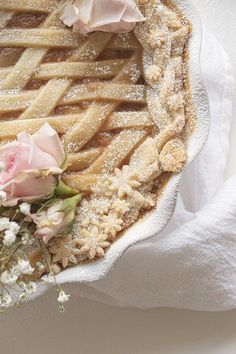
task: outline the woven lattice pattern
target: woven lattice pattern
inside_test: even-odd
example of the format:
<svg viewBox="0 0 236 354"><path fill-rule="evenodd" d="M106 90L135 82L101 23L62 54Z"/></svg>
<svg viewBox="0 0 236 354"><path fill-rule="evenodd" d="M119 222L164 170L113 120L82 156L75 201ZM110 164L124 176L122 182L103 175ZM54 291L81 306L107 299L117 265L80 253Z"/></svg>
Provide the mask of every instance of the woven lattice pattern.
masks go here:
<svg viewBox="0 0 236 354"><path fill-rule="evenodd" d="M14 139L18 133L24 131L34 133L46 122L56 129L64 143L68 154L69 165L63 177L67 184L85 192L87 196L80 207L74 233L80 253L76 255L78 261L104 256L104 251L117 236L122 229L126 228L138 219L141 213L154 207L157 186L164 172L178 172L183 168L186 158L184 139L189 100L187 92L185 51L189 32L189 24L174 10L158 1L149 1L141 8L148 19L144 24L139 24L132 33L120 35L97 32L84 37L65 27L59 18L58 12L65 1L53 0L0 0L0 143L3 144Z"/></svg>

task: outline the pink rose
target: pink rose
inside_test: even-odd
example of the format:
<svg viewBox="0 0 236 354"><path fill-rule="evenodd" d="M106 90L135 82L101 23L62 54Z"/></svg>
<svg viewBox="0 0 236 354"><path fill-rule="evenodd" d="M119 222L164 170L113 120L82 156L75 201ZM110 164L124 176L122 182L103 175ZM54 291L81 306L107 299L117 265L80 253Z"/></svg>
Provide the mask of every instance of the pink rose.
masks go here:
<svg viewBox="0 0 236 354"><path fill-rule="evenodd" d="M49 124L45 124L39 131L32 136L24 132L18 135L16 140L0 148L0 191L6 192L6 201L2 204L5 206L15 206L19 200L27 201L31 201L44 198L52 194L57 184L57 176L62 173L61 167L65 157L63 148L57 133L51 128Z"/></svg>
<svg viewBox="0 0 236 354"><path fill-rule="evenodd" d="M67 26L73 26L74 29L82 34L86 34L90 32L97 31L113 32L117 33L128 32L132 30L137 22L145 21L145 19L137 6L136 2L133 0L75 0L77 1L66 3L61 19Z"/></svg>
<svg viewBox="0 0 236 354"><path fill-rule="evenodd" d="M77 204L79 203L82 197L81 195L76 195L74 197L56 201L55 203L46 210L44 210L37 214L31 214L32 221L37 225L37 229L35 235L36 236L43 239L46 244L52 237L59 236L66 232L73 221L75 217L75 212Z"/></svg>

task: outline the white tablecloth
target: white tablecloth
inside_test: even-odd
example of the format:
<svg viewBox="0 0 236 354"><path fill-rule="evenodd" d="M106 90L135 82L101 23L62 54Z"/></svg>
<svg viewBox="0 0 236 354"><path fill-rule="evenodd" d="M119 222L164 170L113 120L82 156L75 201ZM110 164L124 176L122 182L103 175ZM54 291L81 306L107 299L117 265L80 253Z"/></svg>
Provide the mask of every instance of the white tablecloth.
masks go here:
<svg viewBox="0 0 236 354"><path fill-rule="evenodd" d="M104 279L88 284L75 284L70 287L70 291L84 297L95 299L104 303L120 306L133 306L141 308L170 307L200 310L223 310L236 307L236 176L223 184L223 177L229 144L229 133L232 115L232 92L233 80L230 63L226 54L213 37L205 32L201 62L204 80L209 96L211 115L211 127L208 141L200 155L186 171L182 183L175 213L170 223L165 230L152 239L133 246L128 250Z"/></svg>

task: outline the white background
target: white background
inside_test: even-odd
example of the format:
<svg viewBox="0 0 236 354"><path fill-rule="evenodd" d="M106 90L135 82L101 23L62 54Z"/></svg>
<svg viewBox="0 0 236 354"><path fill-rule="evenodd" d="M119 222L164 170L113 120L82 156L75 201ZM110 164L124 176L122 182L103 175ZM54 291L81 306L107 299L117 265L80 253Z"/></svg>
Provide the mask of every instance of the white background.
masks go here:
<svg viewBox="0 0 236 354"><path fill-rule="evenodd" d="M67 306L66 314L59 314L56 309L56 292L52 291L36 302L28 304L18 311L11 310L0 317L0 354L120 354L232 354L236 354L236 310L223 313L206 313L165 309L159 309L144 311L133 309L120 309L109 307L90 301L74 297ZM228 52L234 66L234 71L236 76L236 0L193 0L201 15L206 26L218 39ZM236 143L236 124L233 125L231 140L231 150L226 171L226 177L236 173L236 159L235 155Z"/></svg>

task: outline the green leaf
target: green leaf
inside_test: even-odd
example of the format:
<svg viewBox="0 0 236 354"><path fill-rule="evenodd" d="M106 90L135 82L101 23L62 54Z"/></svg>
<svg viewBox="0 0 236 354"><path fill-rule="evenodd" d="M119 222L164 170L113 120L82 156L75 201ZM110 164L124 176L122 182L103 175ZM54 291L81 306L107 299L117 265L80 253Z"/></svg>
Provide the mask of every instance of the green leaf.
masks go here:
<svg viewBox="0 0 236 354"><path fill-rule="evenodd" d="M55 189L55 195L59 197L64 197L75 196L79 194L79 191L68 186L62 181L61 180Z"/></svg>
<svg viewBox="0 0 236 354"><path fill-rule="evenodd" d="M63 200L63 202L61 206L61 211L64 211L65 213L69 213L74 210L75 210L78 203L82 200L83 196L82 194L77 194L77 195L71 198L66 198L68 199Z"/></svg>
<svg viewBox="0 0 236 354"><path fill-rule="evenodd" d="M62 163L61 167L60 167L64 172L66 170L69 164L69 162L67 154L65 154L65 157L63 162ZM65 147L64 150L65 151L66 151Z"/></svg>

